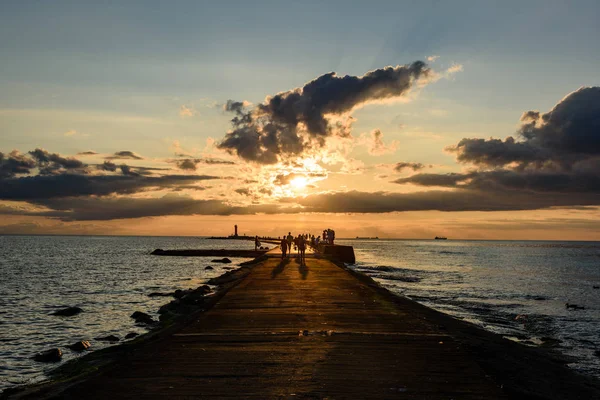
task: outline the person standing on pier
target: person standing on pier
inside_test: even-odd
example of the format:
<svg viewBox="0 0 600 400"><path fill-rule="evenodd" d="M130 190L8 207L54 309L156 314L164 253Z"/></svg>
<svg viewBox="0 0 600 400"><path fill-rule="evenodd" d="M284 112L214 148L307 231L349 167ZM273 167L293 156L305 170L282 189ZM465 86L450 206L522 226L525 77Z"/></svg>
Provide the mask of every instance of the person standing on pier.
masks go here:
<svg viewBox="0 0 600 400"><path fill-rule="evenodd" d="M300 235L297 239L297 245L300 258L300 265L305 265L305 256L306 244L306 240L303 235Z"/></svg>
<svg viewBox="0 0 600 400"><path fill-rule="evenodd" d="M285 234L281 240L280 244L282 255L281 257L282 259L286 257L288 246L287 240Z"/></svg>
<svg viewBox="0 0 600 400"><path fill-rule="evenodd" d="M255 250L256 252L261 245L260 240L259 242L258 236L255 236Z"/></svg>
<svg viewBox="0 0 600 400"><path fill-rule="evenodd" d="M291 253L292 245L294 239L290 232L288 232L288 236L286 238L288 246L288 258Z"/></svg>

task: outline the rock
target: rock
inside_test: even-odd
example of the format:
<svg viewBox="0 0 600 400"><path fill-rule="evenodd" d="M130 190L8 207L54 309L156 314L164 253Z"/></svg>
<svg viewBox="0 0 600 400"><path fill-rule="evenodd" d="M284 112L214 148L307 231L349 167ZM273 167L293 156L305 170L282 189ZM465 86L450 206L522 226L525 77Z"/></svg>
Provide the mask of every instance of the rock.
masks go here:
<svg viewBox="0 0 600 400"><path fill-rule="evenodd" d="M229 263L233 262L229 259L227 258L224 258L220 259L215 259L210 262L219 263Z"/></svg>
<svg viewBox="0 0 600 400"><path fill-rule="evenodd" d="M562 342L561 340L549 337L541 337L540 339L542 342L541 346L546 347L555 347L559 346Z"/></svg>
<svg viewBox="0 0 600 400"><path fill-rule="evenodd" d="M62 351L58 348L54 348L42 352L37 354L33 357L34 360L40 362L57 362L61 360L62 356Z"/></svg>
<svg viewBox="0 0 600 400"><path fill-rule="evenodd" d="M185 290L178 289L173 293L173 297L177 299L179 299L186 295L192 291L191 289Z"/></svg>
<svg viewBox="0 0 600 400"><path fill-rule="evenodd" d="M205 266L205 270L213 270L215 269L211 266L207 266L206 268Z"/></svg>
<svg viewBox="0 0 600 400"><path fill-rule="evenodd" d="M88 341L80 341L68 346L68 348L74 351L80 352L86 350L88 350L91 346L90 342Z"/></svg>
<svg viewBox="0 0 600 400"><path fill-rule="evenodd" d="M585 308L584 306L580 306L576 304L574 304L566 303L565 305L567 309L580 310L584 310Z"/></svg>
<svg viewBox="0 0 600 400"><path fill-rule="evenodd" d="M220 285L224 284L240 279L247 274L250 270L246 269L248 271L243 271L241 267L240 269L232 270L226 272L222 275L209 279L207 282L208 285Z"/></svg>
<svg viewBox="0 0 600 400"><path fill-rule="evenodd" d="M63 309L55 311L56 312L51 313L51 315L58 316L74 316L84 311L81 308L77 307L68 307Z"/></svg>
<svg viewBox="0 0 600 400"><path fill-rule="evenodd" d="M207 285L203 285L193 290L186 291L186 292L180 299L183 303L196 305L201 304L204 300L205 295L211 292L211 288Z"/></svg>
<svg viewBox="0 0 600 400"><path fill-rule="evenodd" d="M162 249L156 249L150 254L153 255L160 255L164 254L164 250Z"/></svg>
<svg viewBox="0 0 600 400"><path fill-rule="evenodd" d="M148 297L164 297L173 296L173 293L167 293L157 292L153 292L149 294L148 293Z"/></svg>
<svg viewBox="0 0 600 400"><path fill-rule="evenodd" d="M130 339L138 336L138 334L139 333L132 332L128 333L125 337L125 339Z"/></svg>
<svg viewBox="0 0 600 400"><path fill-rule="evenodd" d="M594 355L600 358L600 350L596 350L594 353Z"/></svg>
<svg viewBox="0 0 600 400"><path fill-rule="evenodd" d="M137 322L135 323L150 324L154 324L156 321L148 314L143 312L137 311L136 311L130 316Z"/></svg>
<svg viewBox="0 0 600 400"><path fill-rule="evenodd" d="M93 338L95 339L93 340L101 341L116 342L120 340L120 338L114 335L107 335L109 336Z"/></svg>
<svg viewBox="0 0 600 400"><path fill-rule="evenodd" d="M204 301L204 296L212 292L211 288L207 285L204 285L192 290L177 290L174 295L176 299L169 303L164 305L159 309L160 319L162 321L169 319L176 315L188 314L197 310L199 306L203 305Z"/></svg>
<svg viewBox="0 0 600 400"><path fill-rule="evenodd" d="M159 308L158 313L162 315L162 314L166 314L170 312L174 312L178 307L180 303L181 303L179 299L176 299L167 304L164 305Z"/></svg>

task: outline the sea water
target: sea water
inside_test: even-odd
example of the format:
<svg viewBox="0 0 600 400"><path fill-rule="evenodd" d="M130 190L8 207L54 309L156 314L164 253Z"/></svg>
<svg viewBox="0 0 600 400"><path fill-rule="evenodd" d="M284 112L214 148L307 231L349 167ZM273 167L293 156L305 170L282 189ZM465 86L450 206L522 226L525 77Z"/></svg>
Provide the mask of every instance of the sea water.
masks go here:
<svg viewBox="0 0 600 400"><path fill-rule="evenodd" d="M147 297L150 292L171 292L177 289L195 288L244 260L232 258L233 264L213 264L210 257L163 257L149 255L155 248L172 249L254 249L253 241L216 240L188 237L0 236L0 389L18 384L35 382L44 379L48 370L61 364L41 364L30 359L36 353L56 346L64 350L63 362L80 355L65 348L78 340L91 340L95 350L111 345L92 338L114 334L122 338L129 332L144 333L146 329L136 324L129 316L137 310L149 313L156 318L158 308L171 299L167 297ZM350 267L369 275L394 292L527 345L558 344L557 350L573 357L572 368L600 377L600 359L594 354L600 347L600 289L593 288L600 285L600 243L587 242L466 241L402 240L341 240L337 242L354 246L358 263ZM49 313L66 306L80 306L85 312L73 317L55 317ZM566 302L582 305L585 310L567 310ZM215 269L205 270L209 264Z"/></svg>
<svg viewBox="0 0 600 400"><path fill-rule="evenodd" d="M549 345L574 359L569 366L584 373L600 378L600 242L512 241L410 240L351 240L338 242L354 246L357 262L352 268L368 275L396 294L407 297L427 306L527 345ZM575 310L566 308L566 303L576 304L586 309Z"/></svg>
<svg viewBox="0 0 600 400"><path fill-rule="evenodd" d="M0 236L0 389L15 385L43 380L46 372L60 364L42 364L31 359L37 352L56 347L63 350L63 362L81 355L65 348L80 340L91 340L93 351L112 345L92 338L110 335L115 335L123 339L126 334L132 332L140 334L147 332L146 328L136 325L130 315L135 311L143 311L158 319L158 307L174 299L167 297L147 297L151 292L172 292L177 289L195 288L246 259L230 257L232 264L219 264L209 262L217 257L167 257L149 255L155 248L170 249L202 248L221 249L254 249L254 241L221 240L187 237L116 237L91 236ZM68 306L78 306L84 310L81 314L71 317L60 317L49 315L54 311ZM214 269L206 270L209 265Z"/></svg>

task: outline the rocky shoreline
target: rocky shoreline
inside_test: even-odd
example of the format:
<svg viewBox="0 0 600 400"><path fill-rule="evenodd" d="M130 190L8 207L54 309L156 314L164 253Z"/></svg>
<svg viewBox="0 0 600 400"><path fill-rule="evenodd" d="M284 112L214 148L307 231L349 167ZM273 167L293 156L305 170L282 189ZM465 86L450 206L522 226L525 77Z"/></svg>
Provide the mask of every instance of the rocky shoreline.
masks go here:
<svg viewBox="0 0 600 400"><path fill-rule="evenodd" d="M123 341L117 345L92 352L90 341L80 341L65 347L77 352L90 351L87 355L68 361L47 373L50 379L37 383L11 387L3 390L0 394L0 399L49 398L56 396L62 389L82 380L87 376L101 368L115 362L133 352L139 345L157 340L175 330L179 329L194 318L198 314L210 309L230 288L234 286L250 272L252 266L264 259L264 251L257 258L240 264L238 268L229 270L217 277L209 279L206 284L194 289L178 290L171 293L148 293L150 297L171 297L175 299L158 308L159 321L154 320L149 314L137 310L130 316L138 324L143 325L150 329L147 333L140 335L134 332L126 334ZM62 357L62 350L58 348L44 350L32 357L38 361L43 362L60 362ZM64 316L76 315L84 310L77 307L69 307L57 311L55 315ZM116 343L122 339L114 335L95 338L93 340Z"/></svg>

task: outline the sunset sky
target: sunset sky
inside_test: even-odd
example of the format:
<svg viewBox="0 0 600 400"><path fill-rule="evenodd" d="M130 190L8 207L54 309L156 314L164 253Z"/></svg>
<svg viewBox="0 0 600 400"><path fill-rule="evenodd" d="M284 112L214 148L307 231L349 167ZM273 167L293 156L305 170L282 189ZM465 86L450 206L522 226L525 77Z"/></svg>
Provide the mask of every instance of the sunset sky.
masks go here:
<svg viewBox="0 0 600 400"><path fill-rule="evenodd" d="M336 229L337 237L371 236L405 238L527 239L600 240L600 2L538 1L372 1L359 5L352 2L239 2L159 1L95 2L1 2L0 15L0 234L229 235L237 223L241 233L278 236L288 231L319 232L326 228Z"/></svg>

